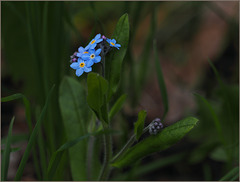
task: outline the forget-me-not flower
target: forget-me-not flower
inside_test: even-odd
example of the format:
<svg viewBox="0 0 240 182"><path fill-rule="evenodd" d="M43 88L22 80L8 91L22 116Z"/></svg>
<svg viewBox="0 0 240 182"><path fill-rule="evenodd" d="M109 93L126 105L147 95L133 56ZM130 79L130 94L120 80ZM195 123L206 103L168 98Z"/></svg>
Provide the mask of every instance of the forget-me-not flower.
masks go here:
<svg viewBox="0 0 240 182"><path fill-rule="evenodd" d="M87 65L85 66L89 67L93 65L95 63L99 63L101 60L101 56L98 55L101 53L101 49L97 49L96 52L94 49L90 49L89 52L89 53L83 55L82 58L83 59L85 60Z"/></svg>
<svg viewBox="0 0 240 182"><path fill-rule="evenodd" d="M76 56L81 58L83 55L89 53L87 48L85 47L84 49L81 45L78 49L78 51L76 55Z"/></svg>
<svg viewBox="0 0 240 182"><path fill-rule="evenodd" d="M86 62L87 61L85 61L80 58L78 58L78 61L71 64L70 67L76 70L76 74L78 77L82 75L84 71L85 72L88 72L92 71L92 67L87 67Z"/></svg>
<svg viewBox="0 0 240 182"><path fill-rule="evenodd" d="M101 38L101 34L97 34L94 38L95 39L92 39L88 45L87 45L85 49L90 49L88 50L93 49L98 45L96 44L100 42L104 39Z"/></svg>
<svg viewBox="0 0 240 182"><path fill-rule="evenodd" d="M116 40L114 39L107 39L107 41L111 47L117 47L115 48L120 49L118 48L122 46L120 44L116 44Z"/></svg>

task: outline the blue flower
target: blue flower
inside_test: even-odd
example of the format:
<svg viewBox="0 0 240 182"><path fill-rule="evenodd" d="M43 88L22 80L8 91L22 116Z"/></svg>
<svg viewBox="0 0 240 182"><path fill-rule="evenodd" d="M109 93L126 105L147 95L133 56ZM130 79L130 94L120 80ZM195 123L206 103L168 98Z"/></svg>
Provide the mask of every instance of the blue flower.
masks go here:
<svg viewBox="0 0 240 182"><path fill-rule="evenodd" d="M78 62L75 62L70 65L70 67L76 70L76 74L78 77L82 75L84 71L85 72L89 72L93 70L92 69L91 67L87 67L86 65L86 61L85 61L80 58L78 58Z"/></svg>
<svg viewBox="0 0 240 182"><path fill-rule="evenodd" d="M101 38L101 34L97 34L94 39L92 39L88 45L87 45L85 49L94 49L96 47L97 43L101 42L103 39Z"/></svg>
<svg viewBox="0 0 240 182"><path fill-rule="evenodd" d="M101 53L101 49L96 50L96 52L94 49L90 49L88 54L84 54L82 57L82 60L83 58L86 62L86 66L89 67L93 65L95 63L99 63L101 60L101 56L98 55Z"/></svg>
<svg viewBox="0 0 240 182"><path fill-rule="evenodd" d="M81 45L78 49L78 51L76 55L76 56L81 58L83 55L88 53L88 49L85 47L84 49Z"/></svg>
<svg viewBox="0 0 240 182"><path fill-rule="evenodd" d="M107 39L107 41L110 45L112 47L117 47L115 48L120 49L118 48L122 46L120 44L116 44L116 40L114 39Z"/></svg>

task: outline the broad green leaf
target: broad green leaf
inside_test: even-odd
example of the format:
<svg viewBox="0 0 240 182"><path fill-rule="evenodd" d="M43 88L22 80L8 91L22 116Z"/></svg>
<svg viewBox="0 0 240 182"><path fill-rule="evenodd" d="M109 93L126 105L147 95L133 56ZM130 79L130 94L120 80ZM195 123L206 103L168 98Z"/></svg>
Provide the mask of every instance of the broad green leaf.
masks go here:
<svg viewBox="0 0 240 182"><path fill-rule="evenodd" d="M99 111L99 110L102 106L104 102L104 95L106 94L108 86L108 83L103 77L96 73L89 73L87 79L88 90L88 94L87 98L88 104L94 111Z"/></svg>
<svg viewBox="0 0 240 182"><path fill-rule="evenodd" d="M63 121L68 142L80 136L87 134L87 128L86 130L87 123L89 119L88 115L89 113L89 108L87 104L86 97L86 91L82 84L70 77L64 77L61 83L59 93L59 102ZM86 180L86 153L87 141L83 139L83 141L79 143L70 149L69 150L70 165L72 174L73 180ZM50 175L47 177L51 178L52 176Z"/></svg>
<svg viewBox="0 0 240 182"><path fill-rule="evenodd" d="M210 155L210 158L216 161L225 162L229 161L227 160L229 159L227 154L223 147L220 146L218 147L214 150L212 152Z"/></svg>
<svg viewBox="0 0 240 182"><path fill-rule="evenodd" d="M3 155L1 167L1 179L2 181L6 181L7 179L8 169L9 165L9 161L11 149L11 143L12 129L15 117L13 117L10 124L9 128L8 135L6 143L5 148Z"/></svg>
<svg viewBox="0 0 240 182"><path fill-rule="evenodd" d="M117 112L119 112L123 105L127 97L127 95L126 94L122 94L124 95L120 96L111 109L109 113L109 120L111 121L114 116Z"/></svg>
<svg viewBox="0 0 240 182"><path fill-rule="evenodd" d="M117 24L114 32L111 38L116 40L116 42L122 46L118 49L114 48L106 60L106 79L109 81L108 98L109 101L112 95L112 94L116 92L120 80L122 69L121 71L122 65L122 63L125 56L128 44L129 38L129 23L128 14L123 14L120 18Z"/></svg>
<svg viewBox="0 0 240 182"><path fill-rule="evenodd" d="M219 180L220 181L235 181L239 176L239 167L235 167Z"/></svg>
<svg viewBox="0 0 240 182"><path fill-rule="evenodd" d="M48 176L53 176L56 171L58 165L61 159L63 152L73 147L78 144L78 143L91 136L98 136L104 134L108 134L117 133L117 131L111 130L106 130L104 131L103 130L93 133L89 133L83 136L81 136L67 142L60 147L59 148L52 156L49 163L48 170Z"/></svg>
<svg viewBox="0 0 240 182"><path fill-rule="evenodd" d="M14 180L21 180L22 175L26 164L32 148L37 138L37 133L38 135L39 130L44 118L47 108L47 107L49 103L50 97L53 91L54 87L55 86L53 86L50 91L46 100L45 104L43 108L40 116L30 137L28 144L21 161L19 166Z"/></svg>
<svg viewBox="0 0 240 182"><path fill-rule="evenodd" d="M166 87L164 80L164 79L161 67L159 60L158 54L157 51L156 39L154 42L153 48L154 48L155 64L157 74L158 82L161 92L162 99L163 103L164 109L163 119L161 120L164 120L166 115L168 112L168 99Z"/></svg>
<svg viewBox="0 0 240 182"><path fill-rule="evenodd" d="M144 126L144 124L147 113L145 110L143 110L139 112L138 115L138 119L134 124L134 132L136 136L137 141L138 140L142 134Z"/></svg>
<svg viewBox="0 0 240 182"><path fill-rule="evenodd" d="M88 90L87 101L89 106L93 109L96 114L97 112L97 116L101 121L103 117L105 122L109 122L108 121L106 114L107 113L106 106L106 98L105 94L107 93L108 85L108 83L103 77L96 73L89 73L87 79Z"/></svg>
<svg viewBox="0 0 240 182"><path fill-rule="evenodd" d="M162 130L161 132L156 135L152 135L148 137L129 149L128 150L124 155L113 163L112 166L120 168L127 166L132 164L138 160L146 156L155 152L158 152L168 148L176 143L181 139L195 126L198 121L199 120L193 117L188 117L171 125Z"/></svg>
<svg viewBox="0 0 240 182"><path fill-rule="evenodd" d="M141 165L134 170L132 176L133 180L134 179L140 178L140 177L153 172L156 171L160 170L160 169L165 167L168 166L175 164L183 159L186 155L186 154L184 151L183 153L179 153L175 154L162 158L155 160L157 161L152 161L146 164L142 165ZM129 174L127 173L122 174L122 172L120 175L116 176L113 177L112 181L123 181L130 180L127 178Z"/></svg>
<svg viewBox="0 0 240 182"><path fill-rule="evenodd" d="M91 136L97 136L105 134L111 134L118 133L117 131L111 130L100 130L100 131L93 133L89 133L83 136L79 137L77 137L77 138L66 143L60 147L57 151L58 152L59 152L63 151L72 147L82 140Z"/></svg>

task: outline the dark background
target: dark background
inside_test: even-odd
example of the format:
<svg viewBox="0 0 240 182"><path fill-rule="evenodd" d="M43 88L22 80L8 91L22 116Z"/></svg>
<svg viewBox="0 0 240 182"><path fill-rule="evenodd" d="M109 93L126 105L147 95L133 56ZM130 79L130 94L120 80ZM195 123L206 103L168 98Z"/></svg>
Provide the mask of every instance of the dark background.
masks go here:
<svg viewBox="0 0 240 182"><path fill-rule="evenodd" d="M5 2L1 1L2 29L1 56L1 93L2 97L17 93L22 93L31 101L33 113L38 108L42 108L48 91L53 83L57 85L52 101L50 118L54 121L55 135L60 137L56 142L56 147L60 146L64 137L60 134L63 129L58 103L58 86L65 74L75 77L74 70L70 69L69 64L70 55L77 50L79 46L86 46L89 40L98 33L111 37L118 19L125 13L129 13L130 29L130 39L129 48L124 60L121 86L117 94L128 93L128 99L122 110L114 120L114 127L126 131L120 140L116 136L115 147L119 148L128 138L139 111L144 108L148 113L146 123L150 123L154 118L163 116L163 104L155 69L152 45L153 38L157 41L159 60L161 65L168 94L169 108L165 123L169 125L187 116L195 116L200 120L198 126L186 137L179 143L165 151L146 157L139 163L141 167L132 168L130 174L123 169L121 173L114 171L110 179L116 180L218 180L233 167L238 165L238 143L239 73L239 2L235 1L191 2L135 2L129 1L109 2ZM25 117L24 107L21 101L14 101L1 104L1 138L6 137L10 121L14 114L16 118L12 133L23 138L16 146L21 146L21 150L11 153L10 165L8 179L13 180L21 157L27 144L26 137L28 130ZM206 98L211 104L221 121L225 134L236 133L235 138L229 138L234 156L234 160L229 162L221 152L221 145L215 145L217 137L209 110L192 93L198 93ZM234 118L231 123L225 108L226 99L221 95L220 86L208 60L212 61L226 87L226 91ZM24 171L24 180L37 180L31 157ZM156 23L151 26L151 19L154 8L156 12ZM46 3L48 3L49 13L44 13ZM86 78L86 74L77 79L83 82ZM155 32L151 34L152 26L156 27ZM142 67L142 59L147 60ZM68 176L62 180L72 180ZM158 161L155 166L150 164ZM142 169L147 165L149 169ZM32 119L36 121L34 114Z"/></svg>

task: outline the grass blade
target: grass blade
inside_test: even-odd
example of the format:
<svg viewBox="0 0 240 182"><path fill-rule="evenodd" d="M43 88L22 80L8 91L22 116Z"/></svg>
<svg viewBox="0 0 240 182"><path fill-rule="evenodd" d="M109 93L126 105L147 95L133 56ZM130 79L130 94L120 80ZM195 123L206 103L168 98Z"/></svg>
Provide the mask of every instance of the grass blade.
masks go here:
<svg viewBox="0 0 240 182"><path fill-rule="evenodd" d="M27 119L27 123L31 134L32 128L31 115L30 104L29 100L22 94L18 93L19 94L13 94L13 95L1 98L1 102L7 102L19 99L22 99L25 107L25 114Z"/></svg>
<svg viewBox="0 0 240 182"><path fill-rule="evenodd" d="M32 130L32 125L31 116L30 103L29 101L23 94L19 93L17 94L13 94L13 95L2 98L1 99L2 102L6 102L18 99L22 99L25 107L25 114L27 121L28 126L29 128L30 134L31 136ZM37 156L37 153L35 148L33 148L33 158L35 169L36 167L37 178L40 179L40 173L39 164ZM21 137L19 138L17 138L17 140L21 139ZM28 140L28 135L27 138ZM14 138L15 140L15 137Z"/></svg>
<svg viewBox="0 0 240 182"><path fill-rule="evenodd" d="M11 142L12 144L17 143L24 142L28 140L29 136L28 134L15 134L17 135L12 135L11 140ZM3 137L1 140L1 145L6 143L7 137Z"/></svg>
<svg viewBox="0 0 240 182"><path fill-rule="evenodd" d="M6 143L5 148L3 155L2 163L1 168L1 180L4 181L6 180L8 171L9 163L10 154L11 150L11 143L12 129L15 117L13 117L10 124L8 135Z"/></svg>
<svg viewBox="0 0 240 182"><path fill-rule="evenodd" d="M17 172L17 173L14 180L19 181L17 180L21 180L22 175L27 161L30 154L32 148L36 140L37 135L39 131L41 124L44 118L45 114L47 110L47 107L49 103L50 97L53 91L54 87L55 86L53 86L50 91L47 98L44 106L40 116L33 131L31 135L27 146L26 151L25 151L19 166Z"/></svg>
<svg viewBox="0 0 240 182"><path fill-rule="evenodd" d="M168 97L166 87L164 80L164 79L160 63L159 62L158 53L157 55L157 50L156 39L153 44L155 60L155 65L157 73L158 83L161 91L162 99L164 107L164 111L163 118L162 120L164 121L166 114L167 116L168 110Z"/></svg>
<svg viewBox="0 0 240 182"><path fill-rule="evenodd" d="M206 99L200 95L196 93L194 95L202 101L208 109L209 110L215 125L217 132L218 132L220 141L225 145L226 143L224 139L222 128L219 120L215 112L212 107Z"/></svg>
<svg viewBox="0 0 240 182"><path fill-rule="evenodd" d="M120 96L111 109L109 113L109 121L111 121L114 116L117 112L119 112L123 105L127 97L127 96L126 94L122 94L124 95Z"/></svg>
<svg viewBox="0 0 240 182"><path fill-rule="evenodd" d="M239 177L239 167L236 167L234 168L219 180L220 181L229 181L236 180L237 177Z"/></svg>
<svg viewBox="0 0 240 182"><path fill-rule="evenodd" d="M52 156L49 163L47 173L48 178L51 178L55 173L57 169L57 168L62 156L63 156L63 152L64 152L72 147L73 147L81 141L91 136L97 136L105 134L109 134L116 133L116 131L112 130L102 130L94 133L90 133L80 137L78 137L72 140L67 142L60 147L59 148Z"/></svg>
<svg viewBox="0 0 240 182"><path fill-rule="evenodd" d="M10 152L16 152L20 150L22 148L17 147L16 148L12 148L11 147ZM5 150L6 149L1 149L1 153L3 153Z"/></svg>

